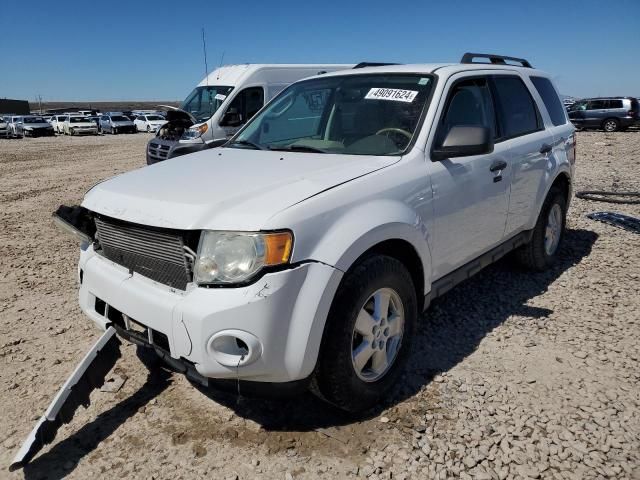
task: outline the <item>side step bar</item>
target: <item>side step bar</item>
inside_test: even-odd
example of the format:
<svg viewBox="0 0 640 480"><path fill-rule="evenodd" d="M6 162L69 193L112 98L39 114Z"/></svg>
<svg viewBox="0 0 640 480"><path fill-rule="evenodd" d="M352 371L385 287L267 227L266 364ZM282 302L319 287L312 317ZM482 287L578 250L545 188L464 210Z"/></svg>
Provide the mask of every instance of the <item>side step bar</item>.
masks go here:
<svg viewBox="0 0 640 480"><path fill-rule="evenodd" d="M9 470L13 471L23 467L47 444L53 440L60 426L71 421L80 404L86 408L90 405L89 395L93 390L101 387L104 383L107 374L113 367L120 356L120 342L113 327L109 327L89 351L65 383L27 438L9 466Z"/></svg>

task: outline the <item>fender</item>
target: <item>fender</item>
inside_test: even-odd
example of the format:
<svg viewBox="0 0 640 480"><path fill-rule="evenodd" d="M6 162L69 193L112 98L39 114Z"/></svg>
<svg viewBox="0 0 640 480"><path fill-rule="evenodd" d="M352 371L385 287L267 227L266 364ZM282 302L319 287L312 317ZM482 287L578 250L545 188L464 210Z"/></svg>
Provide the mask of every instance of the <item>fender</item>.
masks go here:
<svg viewBox="0 0 640 480"><path fill-rule="evenodd" d="M561 174L566 174L569 179L569 192L567 200L567 209L569 206L572 194L573 183L573 175L569 164L563 162L553 169L546 172L541 182L536 200L536 207L533 209L531 218L529 220L525 229L533 229L535 226L546 198L552 186Z"/></svg>
<svg viewBox="0 0 640 480"><path fill-rule="evenodd" d="M379 243L389 240L402 239L412 245L421 260L424 274L425 295L430 290L431 280L431 259L429 231L428 226L418 214L405 203L389 199L377 199L354 207L336 219L327 230L310 249L307 258L333 266L345 273L360 256Z"/></svg>

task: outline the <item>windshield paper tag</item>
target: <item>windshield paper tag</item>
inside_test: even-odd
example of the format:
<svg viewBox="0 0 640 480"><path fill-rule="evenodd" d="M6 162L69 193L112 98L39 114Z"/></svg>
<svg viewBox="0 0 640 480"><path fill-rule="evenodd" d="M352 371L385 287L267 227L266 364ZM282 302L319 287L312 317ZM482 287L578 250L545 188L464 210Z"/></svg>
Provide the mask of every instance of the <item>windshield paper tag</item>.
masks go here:
<svg viewBox="0 0 640 480"><path fill-rule="evenodd" d="M227 96L222 94L219 94L219 93L214 96L214 99L218 100L223 101L225 100Z"/></svg>
<svg viewBox="0 0 640 480"><path fill-rule="evenodd" d="M386 100L410 103L414 100L418 93L417 91L399 89L379 88L371 88L364 98L367 99Z"/></svg>

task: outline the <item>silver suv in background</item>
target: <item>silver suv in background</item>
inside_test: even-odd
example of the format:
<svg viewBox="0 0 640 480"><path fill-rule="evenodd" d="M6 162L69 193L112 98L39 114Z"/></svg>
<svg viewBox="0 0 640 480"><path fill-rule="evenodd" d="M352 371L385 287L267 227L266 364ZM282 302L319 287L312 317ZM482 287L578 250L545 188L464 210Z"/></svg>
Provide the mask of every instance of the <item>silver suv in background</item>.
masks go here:
<svg viewBox="0 0 640 480"><path fill-rule="evenodd" d="M132 121L122 113L112 113L105 114L100 117L100 122L99 127L102 132L114 134L121 133L136 133L137 129Z"/></svg>
<svg viewBox="0 0 640 480"><path fill-rule="evenodd" d="M640 122L640 107L638 99L631 97L607 97L605 98L589 98L579 100L569 107L569 117L571 121L576 127L583 128L602 129L608 132L623 130Z"/></svg>

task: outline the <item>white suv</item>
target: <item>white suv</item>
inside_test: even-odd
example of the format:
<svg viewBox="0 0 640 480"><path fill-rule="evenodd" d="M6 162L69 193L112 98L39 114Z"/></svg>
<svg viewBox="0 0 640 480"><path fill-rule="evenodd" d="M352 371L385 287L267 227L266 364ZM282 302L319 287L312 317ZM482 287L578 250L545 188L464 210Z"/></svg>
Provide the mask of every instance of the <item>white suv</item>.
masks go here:
<svg viewBox="0 0 640 480"><path fill-rule="evenodd" d="M520 59L490 55L466 54L460 64L384 65L333 72L295 83L278 95L222 148L204 151L123 174L99 184L87 193L81 207L61 208L60 214L84 235L79 264L80 304L85 313L103 329L112 324L120 335L139 344L141 351L154 353L203 384L216 379L300 386L311 385L326 400L351 412L372 407L397 379L406 360L421 315L430 301L513 249L525 266L537 271L550 266L558 255L571 194L575 155L575 133L549 76Z"/></svg>

